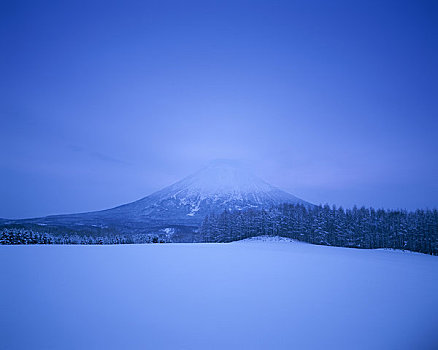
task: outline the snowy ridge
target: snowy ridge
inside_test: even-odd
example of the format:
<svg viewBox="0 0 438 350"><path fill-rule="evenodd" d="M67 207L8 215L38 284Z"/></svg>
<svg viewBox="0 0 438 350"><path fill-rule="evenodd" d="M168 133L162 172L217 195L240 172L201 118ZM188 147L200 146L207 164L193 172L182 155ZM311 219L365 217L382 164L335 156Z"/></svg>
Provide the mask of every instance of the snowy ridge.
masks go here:
<svg viewBox="0 0 438 350"><path fill-rule="evenodd" d="M300 242L286 237L276 236L272 236L265 235L261 236L257 236L244 239L239 241L233 242L234 243L239 243L254 242L259 243L257 242L280 243L298 243L302 244L304 242Z"/></svg>

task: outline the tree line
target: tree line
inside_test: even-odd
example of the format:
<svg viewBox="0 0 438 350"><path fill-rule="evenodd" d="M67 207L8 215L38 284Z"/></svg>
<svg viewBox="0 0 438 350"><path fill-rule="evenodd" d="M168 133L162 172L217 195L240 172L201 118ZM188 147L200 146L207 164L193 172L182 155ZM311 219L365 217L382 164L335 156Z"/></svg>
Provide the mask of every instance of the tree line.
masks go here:
<svg viewBox="0 0 438 350"><path fill-rule="evenodd" d="M31 244L103 244L132 244L155 243L165 243L169 242L169 238L165 235L137 234L114 234L102 236L98 236L79 234L72 234L56 235L45 232L36 232L30 229L22 228L3 228L0 232L0 244L8 245Z"/></svg>
<svg viewBox="0 0 438 350"><path fill-rule="evenodd" d="M404 210L389 210L369 208L355 208L345 210L341 207L319 206L308 206L300 204L284 204L267 210L225 211L219 215L211 214L205 218L197 234L196 240L204 242L229 242L262 235L282 236L314 244L344 247L365 248L387 248L407 250L429 254L438 255L438 210L418 210L411 212Z"/></svg>
<svg viewBox="0 0 438 350"><path fill-rule="evenodd" d="M429 254L438 255L438 210L418 210L409 212L405 210L389 210L369 208L358 208L346 209L327 206L308 206L300 204L284 204L267 210L225 211L220 214L213 214L206 216L202 224L190 237L191 242L229 242L262 235L282 236L314 244L333 246L375 249L376 248L387 248L407 250ZM62 234L63 228L48 228L47 232L42 232L41 228L11 227L2 227L0 231L0 244L122 244L145 243L164 243L172 241L172 236L164 233L159 234L143 233L119 233L115 231L95 233L66 231Z"/></svg>

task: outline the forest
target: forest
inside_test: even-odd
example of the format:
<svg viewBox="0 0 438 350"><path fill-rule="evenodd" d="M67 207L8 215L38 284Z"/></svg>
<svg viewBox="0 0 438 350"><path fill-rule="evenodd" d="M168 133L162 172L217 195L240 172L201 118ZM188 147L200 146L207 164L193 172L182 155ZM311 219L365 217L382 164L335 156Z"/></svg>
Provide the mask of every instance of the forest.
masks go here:
<svg viewBox="0 0 438 350"><path fill-rule="evenodd" d="M2 228L0 231L0 244L9 245L32 244L90 244L96 245L111 244L133 244L156 243L169 243L170 241L167 235L161 234L117 234L97 235L85 234L79 231L74 234L55 234L52 232L42 232L34 229L26 228Z"/></svg>
<svg viewBox="0 0 438 350"><path fill-rule="evenodd" d="M404 210L390 210L367 208L356 208L348 209L327 206L310 206L299 204L284 204L265 210L225 211L220 214L211 214L204 218L202 225L191 235L190 242L230 242L262 235L281 236L313 244L343 247L370 249L384 248L406 250L434 255L438 255L438 210L418 210L411 212ZM122 244L145 243L165 243L172 242L172 235L152 233L120 234L116 232L100 235L77 232L44 232L40 229L21 227L3 227L0 231L0 244ZM57 231L63 231L57 227Z"/></svg>
<svg viewBox="0 0 438 350"><path fill-rule="evenodd" d="M318 206L309 206L297 204L285 204L268 210L254 210L230 212L226 211L219 215L211 215L206 217L198 233L197 240L207 242L229 242L261 235L270 235L286 237L313 244L344 247L375 249L380 248L387 248L414 251L438 256L438 210L417 210L413 212L402 210L390 210L354 207L345 211L342 207Z"/></svg>

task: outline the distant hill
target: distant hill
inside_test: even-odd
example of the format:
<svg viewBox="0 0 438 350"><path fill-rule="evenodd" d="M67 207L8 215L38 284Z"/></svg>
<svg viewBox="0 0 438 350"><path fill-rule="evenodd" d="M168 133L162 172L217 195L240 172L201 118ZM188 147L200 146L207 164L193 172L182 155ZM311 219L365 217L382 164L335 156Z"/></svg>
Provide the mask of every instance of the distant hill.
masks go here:
<svg viewBox="0 0 438 350"><path fill-rule="evenodd" d="M64 226L80 229L87 227L91 230L113 228L126 233L132 232L140 233L146 230L174 227L178 232L178 227L198 227L206 215L213 213L220 213L226 210L233 211L240 210L269 208L282 203L294 203L311 204L265 182L239 163L234 161L226 160L217 160L211 162L204 168L172 185L134 202L123 205L110 209L93 212L19 220L12 220L16 224L34 224L54 226Z"/></svg>

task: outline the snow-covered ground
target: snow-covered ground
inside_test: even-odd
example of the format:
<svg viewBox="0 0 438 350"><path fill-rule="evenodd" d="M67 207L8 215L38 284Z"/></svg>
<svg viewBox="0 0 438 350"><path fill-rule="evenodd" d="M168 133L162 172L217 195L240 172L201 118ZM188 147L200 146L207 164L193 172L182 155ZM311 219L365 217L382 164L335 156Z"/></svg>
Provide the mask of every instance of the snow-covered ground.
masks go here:
<svg viewBox="0 0 438 350"><path fill-rule="evenodd" d="M398 349L438 349L438 257L404 252L362 250L316 246L283 240L251 240L226 244L163 244L108 246L0 246L1 285L0 294L0 349L10 349Z"/></svg>

